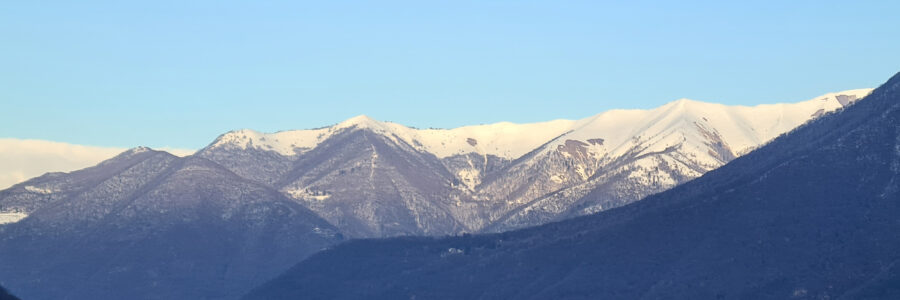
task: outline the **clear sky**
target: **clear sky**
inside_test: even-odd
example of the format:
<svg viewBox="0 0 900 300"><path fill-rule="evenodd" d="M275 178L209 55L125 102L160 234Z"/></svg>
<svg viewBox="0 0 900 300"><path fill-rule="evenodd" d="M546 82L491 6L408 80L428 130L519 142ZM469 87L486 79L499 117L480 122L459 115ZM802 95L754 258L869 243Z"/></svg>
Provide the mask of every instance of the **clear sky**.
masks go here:
<svg viewBox="0 0 900 300"><path fill-rule="evenodd" d="M447 127L503 121L522 122L582 118L613 108L651 108L681 97L730 104L751 104L805 100L827 92L876 86L900 69L900 1L283 1L9 1L0 10L0 137L25 138L112 147L136 146L200 148L228 130L243 128L270 131L326 126L359 114L418 127Z"/></svg>

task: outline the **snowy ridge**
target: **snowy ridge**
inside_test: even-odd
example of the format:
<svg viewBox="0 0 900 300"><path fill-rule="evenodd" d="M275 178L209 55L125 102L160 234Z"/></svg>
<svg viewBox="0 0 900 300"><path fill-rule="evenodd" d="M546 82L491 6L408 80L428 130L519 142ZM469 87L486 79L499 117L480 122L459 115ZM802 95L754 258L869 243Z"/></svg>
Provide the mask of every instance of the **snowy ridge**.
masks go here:
<svg viewBox="0 0 900 300"><path fill-rule="evenodd" d="M219 137L209 148L227 147L236 147L241 149L254 148L264 150L274 151L282 155L288 156L298 154L315 147L318 143L327 138L328 129L322 129L286 131L272 133L264 133L249 129L241 129L226 133Z"/></svg>
<svg viewBox="0 0 900 300"><path fill-rule="evenodd" d="M303 153L340 131L351 128L371 130L389 137L396 141L402 141L421 151L431 153L440 158L461 154L471 153L488 154L506 158L516 158L536 148L547 141L569 130L576 121L566 120L558 120L538 123L520 124L506 122L484 125L466 126L453 129L416 129L395 123L377 121L363 114L329 127L317 129L284 131L273 133L263 133L248 129L232 131L221 136L209 147L213 148L229 146L242 149L251 148L274 151L282 155L289 156Z"/></svg>
<svg viewBox="0 0 900 300"><path fill-rule="evenodd" d="M602 138L614 154L621 154L633 138L640 137L646 138L660 136L679 128L694 128L698 126L713 128L736 153L743 153L788 131L819 115L836 110L870 93L873 89L858 89L828 94L806 101L795 103L766 104L754 106L730 106L687 99L680 99L651 110L613 110L580 120L571 133L567 134L556 141L555 145L563 144L566 139L585 141L594 138ZM699 136L685 134L689 144L697 144ZM646 151L660 151L666 146L661 144Z"/></svg>
<svg viewBox="0 0 900 300"><path fill-rule="evenodd" d="M508 122L460 127L452 129L416 129L395 123L378 121L364 115L354 117L332 126L324 128L263 133L249 129L235 130L221 136L209 147L213 148L229 146L242 149L251 148L273 151L285 156L297 155L316 147L320 143L340 131L352 128L371 130L410 145L420 151L430 153L440 158L471 153L496 156L507 159L515 159L558 137L547 150L551 150L569 140L578 140L590 145L599 145L601 140L604 148L614 154L621 154L631 147L629 143L636 137L648 138L652 137L665 138L646 151L658 151L675 142L687 139L688 144L694 144L700 137L682 132L673 134L675 128L693 128L699 126L715 129L724 141L737 154L743 153L821 114L833 111L867 95L872 89L859 89L827 94L810 100L797 103L766 104L755 106L731 106L685 99L680 99L651 110L612 110L579 120L556 120L536 123L518 124Z"/></svg>

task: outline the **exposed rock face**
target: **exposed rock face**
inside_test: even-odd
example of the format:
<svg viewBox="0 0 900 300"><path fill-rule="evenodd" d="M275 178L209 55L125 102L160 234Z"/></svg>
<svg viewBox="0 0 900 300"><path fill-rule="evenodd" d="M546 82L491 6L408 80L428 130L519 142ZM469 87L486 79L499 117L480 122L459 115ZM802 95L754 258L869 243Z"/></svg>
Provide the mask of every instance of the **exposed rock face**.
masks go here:
<svg viewBox="0 0 900 300"><path fill-rule="evenodd" d="M292 169L279 184L279 189L302 203L340 228L349 236L362 237L404 235L430 235L464 231L467 229L453 217L450 207L455 207L455 201L451 201L452 184L456 178L432 155L417 152L411 145L395 142L388 138L370 131L351 128L332 137L298 159Z"/></svg>

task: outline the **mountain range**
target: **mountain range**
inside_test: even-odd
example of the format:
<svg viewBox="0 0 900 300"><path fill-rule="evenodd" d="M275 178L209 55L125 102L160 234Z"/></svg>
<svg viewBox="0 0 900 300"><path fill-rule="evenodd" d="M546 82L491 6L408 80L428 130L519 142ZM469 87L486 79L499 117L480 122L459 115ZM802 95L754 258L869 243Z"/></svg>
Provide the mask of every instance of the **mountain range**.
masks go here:
<svg viewBox="0 0 900 300"><path fill-rule="evenodd" d="M0 282L27 299L94 298L233 299L317 252L347 239L419 235L434 236L496 232L542 224L613 209L692 180L747 153L795 127L848 106L872 90L850 90L792 104L729 106L682 99L652 110L614 110L580 120L559 120L530 124L501 123L448 129L418 129L361 116L318 129L262 133L250 130L229 131L191 156L181 157L143 147L131 149L93 167L68 173L48 173L0 191Z"/></svg>
<svg viewBox="0 0 900 300"><path fill-rule="evenodd" d="M527 299L900 299L900 172L900 74L896 75L863 100L839 113L825 115L697 179L632 204L595 214L516 231L493 234L439 238L417 237L350 241L312 256L283 275L254 290L246 299ZM602 196L591 191L586 198Z"/></svg>
<svg viewBox="0 0 900 300"><path fill-rule="evenodd" d="M751 106L730 106L682 99L651 110L613 110L580 120L560 120L529 124L502 123L447 129L419 129L359 116L329 127L264 134L247 129L225 133L196 155L218 163L243 177L269 185L308 207L352 237L381 237L403 235L438 235L480 232L496 232L547 223L623 205L690 180L718 167L811 119L846 106L869 93L869 88L828 94L801 103Z"/></svg>

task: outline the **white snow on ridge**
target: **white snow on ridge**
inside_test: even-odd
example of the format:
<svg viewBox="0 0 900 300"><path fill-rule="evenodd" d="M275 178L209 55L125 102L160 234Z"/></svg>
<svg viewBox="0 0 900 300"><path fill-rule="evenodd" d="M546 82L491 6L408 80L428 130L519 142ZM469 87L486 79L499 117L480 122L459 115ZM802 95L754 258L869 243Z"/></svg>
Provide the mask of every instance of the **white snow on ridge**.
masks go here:
<svg viewBox="0 0 900 300"><path fill-rule="evenodd" d="M523 124L504 122L484 125L468 126L451 129L429 129L418 131L416 139L424 145L427 151L432 153L441 158L461 154L471 153L488 154L509 159L517 158L537 148L543 144L569 131L576 122L571 120L555 120L546 122Z"/></svg>
<svg viewBox="0 0 900 300"><path fill-rule="evenodd" d="M296 154L294 149L309 149L314 147L331 135L329 134L330 128L323 129L301 130L274 132L276 133L263 133L249 129L244 129L232 131L222 135L215 141L212 147L227 145L244 149L252 147L257 149L274 151L280 154L288 156Z"/></svg>
<svg viewBox="0 0 900 300"><path fill-rule="evenodd" d="M237 130L225 134L217 139L211 147L230 146L245 149L252 146L257 149L274 151L282 155L289 156L304 152L312 148L341 130L351 128L368 129L392 138L398 138L404 142L422 151L431 153L441 158L461 154L472 153L489 154L507 158L519 157L569 130L575 122L570 120L558 120L546 122L525 124L517 124L506 122L484 125L466 126L453 129L415 129L397 123L376 121L363 114L330 127L317 129L284 131L273 133L263 133L248 129Z"/></svg>
<svg viewBox="0 0 900 300"><path fill-rule="evenodd" d="M870 93L873 89L857 89L823 95L803 102L771 104L752 106L731 106L685 99L680 99L651 110L612 110L579 120L557 120L537 123L519 124L504 122L447 129L417 129L394 123L377 121L364 115L357 116L332 126L318 129L284 131L273 133L263 133L247 129L229 132L218 138L210 147L228 146L269 150L288 156L306 152L341 130L353 127L370 130L404 142L424 152L431 153L440 158L461 154L474 153L481 155L493 155L508 159L515 159L551 141L548 152L569 140L587 141L603 139L602 147L615 156L633 147L635 138L655 140L651 151L658 151L682 141L690 145L702 145L706 140L695 128L699 126L713 131L737 154L742 154L800 125L814 117L837 109Z"/></svg>
<svg viewBox="0 0 900 300"><path fill-rule="evenodd" d="M584 141L597 138L603 139L607 149L614 155L621 154L633 145L632 140L637 137L643 140L660 139L664 138L670 142L654 144L648 151L660 151L682 139L689 145L703 145L705 140L695 128L700 127L713 131L737 154L742 154L798 126L819 115L836 110L844 106L837 99L861 99L873 89L859 89L827 94L807 101L795 103L766 104L754 106L730 106L714 103L709 103L686 99L680 99L651 110L613 110L580 120L573 131L557 140L553 144L561 144L570 139Z"/></svg>
<svg viewBox="0 0 900 300"><path fill-rule="evenodd" d="M567 120L557 120L537 123L519 124L504 122L482 125L467 126L451 129L415 129L397 123L376 121L365 115L361 115L340 123L332 128L341 129L353 127L369 129L393 138L398 138L404 142L422 151L431 153L440 158L469 153L488 154L506 158L515 158L523 155L552 139L570 130L575 121Z"/></svg>

